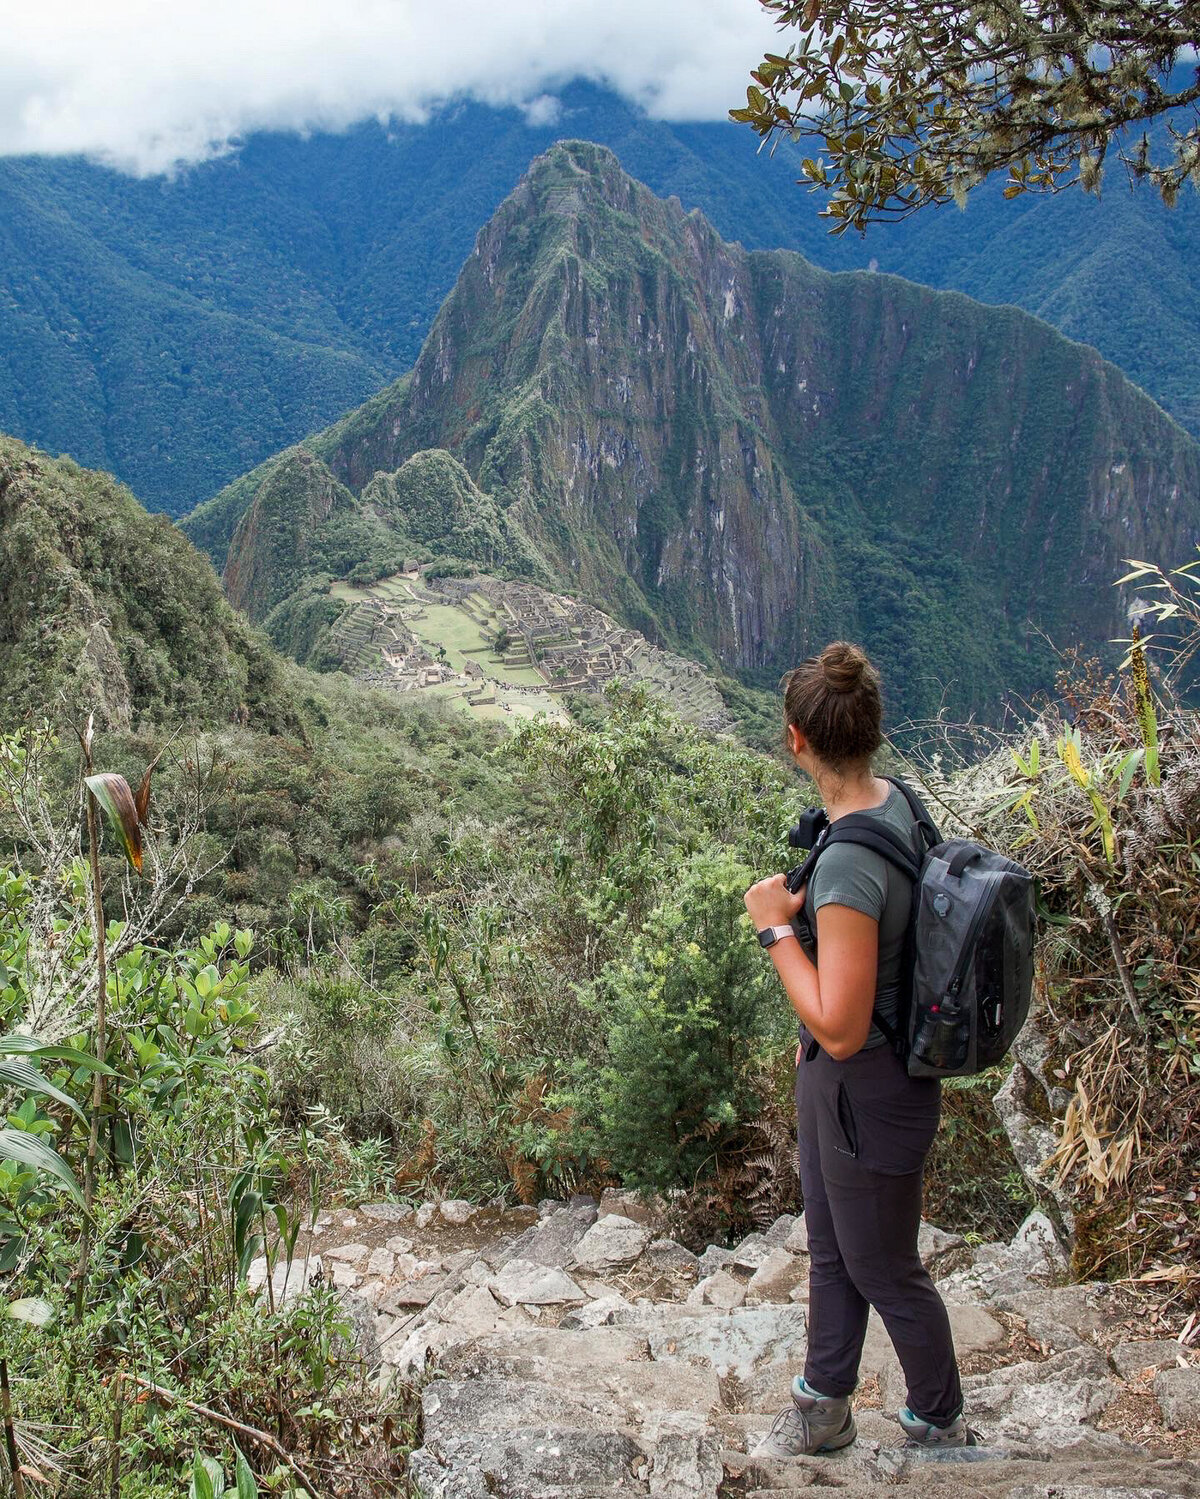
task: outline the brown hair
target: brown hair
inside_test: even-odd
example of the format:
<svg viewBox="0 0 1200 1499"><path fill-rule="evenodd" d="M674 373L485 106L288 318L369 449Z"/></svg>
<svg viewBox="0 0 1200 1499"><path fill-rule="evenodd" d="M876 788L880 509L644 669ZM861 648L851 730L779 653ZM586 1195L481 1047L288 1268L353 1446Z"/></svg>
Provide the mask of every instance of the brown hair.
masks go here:
<svg viewBox="0 0 1200 1499"><path fill-rule="evenodd" d="M879 674L859 647L846 641L835 641L788 673L783 680L785 723L797 726L821 761L835 768L870 757L880 746L882 709Z"/></svg>

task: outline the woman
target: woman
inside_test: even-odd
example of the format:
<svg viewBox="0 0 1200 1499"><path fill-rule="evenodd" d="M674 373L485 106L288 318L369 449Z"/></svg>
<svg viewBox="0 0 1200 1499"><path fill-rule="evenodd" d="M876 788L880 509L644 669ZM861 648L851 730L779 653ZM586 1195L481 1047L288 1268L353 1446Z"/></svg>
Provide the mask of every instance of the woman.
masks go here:
<svg viewBox="0 0 1200 1499"><path fill-rule="evenodd" d="M962 1418L962 1394L947 1312L917 1253L924 1161L937 1130L941 1088L937 1079L912 1079L872 1018L874 1009L889 1023L897 1017L912 886L883 856L858 844L837 843L822 851L806 891L792 896L780 875L757 882L745 895L745 905L761 934L777 929L767 948L802 1026L796 1081L800 1169L810 1256L808 1343L804 1375L792 1383L792 1405L780 1413L757 1455L792 1456L841 1449L856 1438L851 1404L871 1306L876 1308L895 1347L907 1381L908 1403L898 1418L910 1440L930 1447L973 1445L976 1439ZM872 773L871 758L881 743L881 701L878 674L857 646L837 641L785 677L785 732L795 762L815 781L831 821L852 812L868 813L921 848L912 813L902 791ZM816 934L816 963L803 949L792 924L803 909Z"/></svg>

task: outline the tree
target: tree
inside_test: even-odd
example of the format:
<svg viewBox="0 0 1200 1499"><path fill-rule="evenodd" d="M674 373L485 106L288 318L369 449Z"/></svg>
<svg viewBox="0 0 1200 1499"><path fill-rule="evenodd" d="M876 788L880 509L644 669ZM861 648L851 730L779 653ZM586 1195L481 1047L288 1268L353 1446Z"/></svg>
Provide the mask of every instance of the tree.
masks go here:
<svg viewBox="0 0 1200 1499"><path fill-rule="evenodd" d="M765 139L821 137L826 154L803 160L804 178L829 195L823 214L834 219L834 234L882 219L903 218L929 204L958 201L993 172L1006 169L1009 198L1031 190L1055 192L1075 183L1096 192L1108 152L1113 149L1133 180L1151 180L1170 205L1188 179L1200 186L1200 73L1190 52L1200 41L1200 4L1178 0L994 0L981 4L942 0L759 0L783 31L800 33L785 55L769 54L753 73L745 108L729 111ZM1156 120L1166 127L1153 145L1147 129Z"/></svg>

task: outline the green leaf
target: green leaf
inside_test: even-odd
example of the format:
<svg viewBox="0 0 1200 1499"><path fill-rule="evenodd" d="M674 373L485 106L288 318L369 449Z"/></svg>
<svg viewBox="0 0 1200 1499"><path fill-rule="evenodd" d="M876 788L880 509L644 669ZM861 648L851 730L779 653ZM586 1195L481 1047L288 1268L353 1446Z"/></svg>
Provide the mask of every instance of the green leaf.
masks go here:
<svg viewBox="0 0 1200 1499"><path fill-rule="evenodd" d="M211 1460L197 1456L194 1463L189 1490L189 1499L217 1499L217 1493L215 1489L209 1465Z"/></svg>
<svg viewBox="0 0 1200 1499"><path fill-rule="evenodd" d="M53 1304L43 1298L31 1297L16 1300L8 1304L8 1314L10 1318L40 1328L47 1327L54 1319L57 1314Z"/></svg>
<svg viewBox="0 0 1200 1499"><path fill-rule="evenodd" d="M52 1176L61 1184L77 1204L83 1207L83 1196L76 1178L68 1166L55 1151L36 1136L21 1130L0 1128L0 1159L10 1159Z"/></svg>
<svg viewBox="0 0 1200 1499"><path fill-rule="evenodd" d="M74 1067L115 1077L114 1070L90 1054L69 1046L44 1045L35 1037L13 1034L0 1037L0 1055L27 1055L49 1060L65 1061Z"/></svg>
<svg viewBox="0 0 1200 1499"><path fill-rule="evenodd" d="M67 1107L82 1121L86 1122L86 1117L80 1105L61 1089L47 1080L30 1063L20 1060L0 1060L0 1085L7 1085L31 1093L52 1098Z"/></svg>
<svg viewBox="0 0 1200 1499"><path fill-rule="evenodd" d="M236 1471L237 1499L258 1499L259 1493L258 1486L244 1456L239 1452L237 1456Z"/></svg>

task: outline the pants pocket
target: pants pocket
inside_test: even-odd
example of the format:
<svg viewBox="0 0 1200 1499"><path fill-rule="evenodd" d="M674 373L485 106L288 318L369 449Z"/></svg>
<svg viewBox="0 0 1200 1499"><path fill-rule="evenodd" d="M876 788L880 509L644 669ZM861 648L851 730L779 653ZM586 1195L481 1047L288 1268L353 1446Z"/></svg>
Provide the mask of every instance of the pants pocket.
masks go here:
<svg viewBox="0 0 1200 1499"><path fill-rule="evenodd" d="M858 1157L858 1132L848 1092L844 1083L839 1080L836 1095L836 1119L844 1144L834 1147L843 1153L854 1157Z"/></svg>

